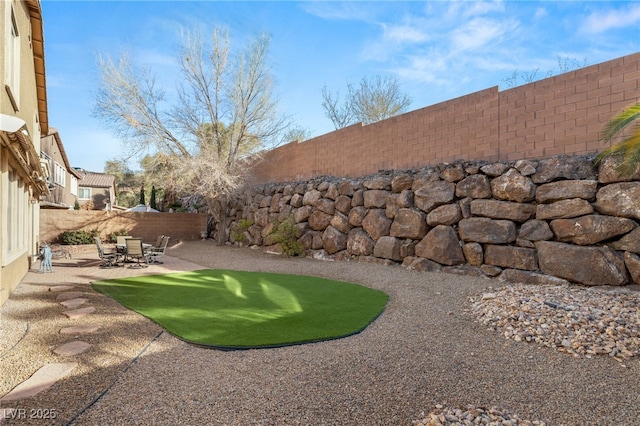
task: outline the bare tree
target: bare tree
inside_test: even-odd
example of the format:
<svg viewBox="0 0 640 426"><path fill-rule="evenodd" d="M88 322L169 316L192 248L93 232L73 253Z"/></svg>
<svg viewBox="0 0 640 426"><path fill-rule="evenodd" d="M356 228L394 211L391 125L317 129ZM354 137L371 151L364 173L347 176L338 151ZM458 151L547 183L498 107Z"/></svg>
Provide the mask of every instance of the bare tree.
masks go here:
<svg viewBox="0 0 640 426"><path fill-rule="evenodd" d="M224 206L226 197L241 186L247 174L247 162L256 160L258 153L266 147L279 142L278 137L289 127L289 118L278 113L267 56L270 39L268 35L259 36L234 56L230 53L228 31L215 28L211 38L211 46L207 49L203 36L196 34L184 34L178 61L181 72L174 103L169 106L164 92L149 69L136 68L125 53L117 63L108 57L100 57L98 61L101 75L94 111L95 115L109 125L122 140L131 155L141 155L148 152L159 154L165 163L163 169L167 174L166 182L171 182L174 190L201 196L212 214L220 221L224 221ZM219 235L219 240L224 241L225 235ZM226 229L223 223L219 229Z"/></svg>
<svg viewBox="0 0 640 426"><path fill-rule="evenodd" d="M527 84L542 79L552 77L555 73L554 68L546 72L543 77L538 77L539 68L536 68L530 71L520 71L517 69L508 77L507 77L502 80L507 88L512 88L522 84ZM557 68L558 73L564 73L587 66L587 57L583 58L583 60L578 60L574 58L557 56L558 67Z"/></svg>
<svg viewBox="0 0 640 426"><path fill-rule="evenodd" d="M350 83L347 84L348 93L346 98L341 104L339 92L334 95L329 92L325 85L322 90L323 101L322 105L325 111L325 115L331 120L337 130L357 122L368 124L382 120L405 112L411 104L411 97L401 92L398 78L387 76L383 77L378 75L370 79L364 78L360 81L360 85L357 87Z"/></svg>

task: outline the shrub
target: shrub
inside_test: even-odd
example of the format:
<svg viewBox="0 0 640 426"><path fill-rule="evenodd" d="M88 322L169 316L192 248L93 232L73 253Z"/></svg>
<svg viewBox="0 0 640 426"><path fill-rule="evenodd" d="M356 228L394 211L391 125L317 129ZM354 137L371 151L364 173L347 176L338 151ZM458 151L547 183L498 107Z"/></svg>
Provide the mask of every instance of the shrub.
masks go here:
<svg viewBox="0 0 640 426"><path fill-rule="evenodd" d="M287 256L301 256L305 255L305 248L298 240L297 235L298 229L296 226L294 216L290 215L282 219L274 222L274 227L270 235L273 239L281 248L283 253Z"/></svg>
<svg viewBox="0 0 640 426"><path fill-rule="evenodd" d="M244 234L254 223L251 219L242 219L231 229L231 240L234 242L243 242L245 237Z"/></svg>
<svg viewBox="0 0 640 426"><path fill-rule="evenodd" d="M123 228L118 231L111 232L108 236L108 242L112 243L116 243L117 241L117 236L125 236L129 235L129 231L124 228Z"/></svg>
<svg viewBox="0 0 640 426"><path fill-rule="evenodd" d="M66 231L60 234L59 239L63 244L68 245L91 244L95 243L94 238L99 235L99 230L84 231L86 230L78 230L76 231Z"/></svg>

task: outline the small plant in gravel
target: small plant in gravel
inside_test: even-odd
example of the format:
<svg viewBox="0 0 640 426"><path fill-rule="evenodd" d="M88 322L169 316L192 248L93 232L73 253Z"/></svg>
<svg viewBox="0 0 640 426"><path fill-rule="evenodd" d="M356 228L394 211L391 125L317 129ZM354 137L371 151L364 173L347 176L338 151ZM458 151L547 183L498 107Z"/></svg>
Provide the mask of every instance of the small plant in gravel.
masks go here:
<svg viewBox="0 0 640 426"><path fill-rule="evenodd" d="M275 221L273 229L270 235L273 239L274 242L280 246L284 255L289 256L301 256L305 255L305 247L299 242L297 237L298 229L293 215L289 215L279 220Z"/></svg>
<svg viewBox="0 0 640 426"><path fill-rule="evenodd" d="M82 230L77 230L75 231L66 231L60 234L59 239L62 244L69 245L92 244L95 242L93 238L99 235L99 230L92 230L88 231Z"/></svg>

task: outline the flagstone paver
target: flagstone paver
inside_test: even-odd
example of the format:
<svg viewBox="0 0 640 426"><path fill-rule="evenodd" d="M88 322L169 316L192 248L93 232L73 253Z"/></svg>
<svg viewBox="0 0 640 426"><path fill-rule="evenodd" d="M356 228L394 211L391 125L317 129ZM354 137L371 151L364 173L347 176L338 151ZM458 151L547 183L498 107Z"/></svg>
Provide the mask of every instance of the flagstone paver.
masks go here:
<svg viewBox="0 0 640 426"><path fill-rule="evenodd" d="M95 307L90 306L85 308L77 309L75 310L62 312L62 314L66 316L70 319L76 319L81 318L95 312Z"/></svg>
<svg viewBox="0 0 640 426"><path fill-rule="evenodd" d="M71 363L59 363L47 364L39 369L28 379L17 386L6 395L0 399L0 402L4 402L9 401L27 398L32 396L51 387L54 383L70 373L79 363L73 362Z"/></svg>
<svg viewBox="0 0 640 426"><path fill-rule="evenodd" d="M70 327L62 328L60 331L61 334L84 334L93 333L97 331L100 327L94 325L84 324Z"/></svg>
<svg viewBox="0 0 640 426"><path fill-rule="evenodd" d="M76 308L89 301L88 299L84 298L75 298L77 299L72 299L65 301L60 302L60 305L64 306L64 307L72 309Z"/></svg>
<svg viewBox="0 0 640 426"><path fill-rule="evenodd" d="M78 298L84 295L83 293L77 292L64 292L62 293L61 293L57 296L56 301L59 302L65 301L73 299Z"/></svg>
<svg viewBox="0 0 640 426"><path fill-rule="evenodd" d="M92 345L86 342L80 341L73 341L64 344L60 346L53 350L54 353L61 356L73 356L82 353L91 347Z"/></svg>

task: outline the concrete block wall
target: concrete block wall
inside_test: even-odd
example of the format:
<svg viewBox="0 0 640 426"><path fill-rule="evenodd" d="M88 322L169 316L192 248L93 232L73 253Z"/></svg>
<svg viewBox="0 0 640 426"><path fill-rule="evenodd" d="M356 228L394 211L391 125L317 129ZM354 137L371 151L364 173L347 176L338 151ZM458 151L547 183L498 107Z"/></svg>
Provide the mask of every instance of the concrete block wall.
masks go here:
<svg viewBox="0 0 640 426"><path fill-rule="evenodd" d="M104 240L111 232L118 232L123 229L129 231L129 235L142 238L144 241L155 242L159 235L169 235L171 244L181 241L189 241L201 239L200 232L206 230L207 224L207 215L199 213L161 213L133 212L66 210L42 209L40 213L40 239L49 242L56 242L60 234L65 231L84 230L89 231L97 229Z"/></svg>
<svg viewBox="0 0 640 426"><path fill-rule="evenodd" d="M537 159L559 154L578 155L595 153L606 147L598 138L606 122L625 107L640 100L640 53L630 55L503 91L495 87L420 109L368 125L357 124L302 142L292 142L265 153L263 160L254 166L252 171L254 183L282 182L325 176L356 177L365 176L379 171L418 168L439 163L463 160L494 161L513 161L519 159Z"/></svg>

